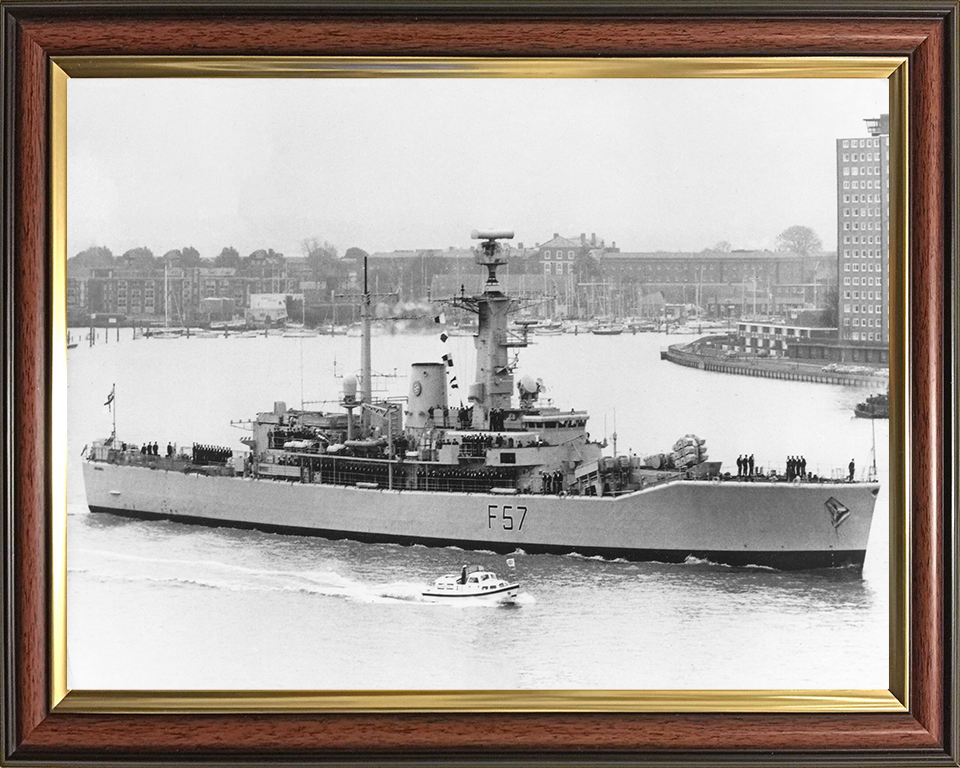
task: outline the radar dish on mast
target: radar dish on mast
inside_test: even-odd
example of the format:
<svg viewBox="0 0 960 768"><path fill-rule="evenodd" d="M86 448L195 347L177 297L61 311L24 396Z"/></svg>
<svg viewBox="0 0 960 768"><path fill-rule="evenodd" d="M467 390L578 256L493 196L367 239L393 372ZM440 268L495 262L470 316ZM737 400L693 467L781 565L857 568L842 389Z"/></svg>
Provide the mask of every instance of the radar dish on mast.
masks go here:
<svg viewBox="0 0 960 768"><path fill-rule="evenodd" d="M497 267L506 263L506 259L501 255L501 246L497 241L501 239L511 239L515 236L513 230L473 230L470 238L483 240L476 254L476 264L487 267L488 277L486 281L487 291L492 291L498 288L496 273Z"/></svg>
<svg viewBox="0 0 960 768"><path fill-rule="evenodd" d="M504 239L514 239L514 230L472 230L470 237L473 239L491 240Z"/></svg>

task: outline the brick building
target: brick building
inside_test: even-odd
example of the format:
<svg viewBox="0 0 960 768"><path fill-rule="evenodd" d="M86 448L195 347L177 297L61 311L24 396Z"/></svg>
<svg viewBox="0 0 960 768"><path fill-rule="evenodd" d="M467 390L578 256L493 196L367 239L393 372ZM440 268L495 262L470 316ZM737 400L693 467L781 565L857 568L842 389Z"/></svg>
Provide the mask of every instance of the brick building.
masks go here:
<svg viewBox="0 0 960 768"><path fill-rule="evenodd" d="M826 305L830 288L836 283L834 255L801 256L793 253L739 250L730 252L709 251L697 252L631 252L605 251L599 254L601 276L610 291L629 294L660 292L668 303L699 305L708 317L737 317L744 314L781 315L804 308L820 308Z"/></svg>

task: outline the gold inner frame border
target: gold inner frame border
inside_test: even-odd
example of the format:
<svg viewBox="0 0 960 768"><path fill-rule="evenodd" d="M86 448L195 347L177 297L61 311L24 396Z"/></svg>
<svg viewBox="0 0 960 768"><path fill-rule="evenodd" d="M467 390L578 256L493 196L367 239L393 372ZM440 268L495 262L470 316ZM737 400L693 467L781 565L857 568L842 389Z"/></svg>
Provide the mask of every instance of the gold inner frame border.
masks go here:
<svg viewBox="0 0 960 768"><path fill-rule="evenodd" d="M836 713L909 711L909 491L909 371L908 186L908 62L906 57L840 57L562 58L138 56L53 56L49 81L50 112L49 221L52 300L49 372L51 380L50 704L57 713L236 713L251 712L302 713L487 712ZM891 170L890 175L890 543L889 690L584 690L210 691L69 690L67 684L66 525L67 445L66 328L67 91L69 78L158 78L171 78L410 78L474 77L481 78L884 78L889 84Z"/></svg>

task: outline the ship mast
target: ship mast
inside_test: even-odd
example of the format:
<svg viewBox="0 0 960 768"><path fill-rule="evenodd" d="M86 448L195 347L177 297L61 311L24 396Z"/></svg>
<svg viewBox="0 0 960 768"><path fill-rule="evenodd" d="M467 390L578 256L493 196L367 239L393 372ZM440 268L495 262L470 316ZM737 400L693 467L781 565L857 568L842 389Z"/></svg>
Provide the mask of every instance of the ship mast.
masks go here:
<svg viewBox="0 0 960 768"><path fill-rule="evenodd" d="M372 372L371 337L372 315L372 299L394 296L394 293L380 294L371 294L369 290L368 271L368 257L364 256L363 261L363 291L359 294L334 294L334 298L338 297L358 299L360 308L361 326L361 340L360 403L368 406L372 405ZM369 433L370 417L368 409L361 409L361 434L366 437Z"/></svg>
<svg viewBox="0 0 960 768"><path fill-rule="evenodd" d="M371 351L371 319L370 315L371 303L371 297L368 286L368 269L367 256L364 257L363 293L361 299L361 323L362 329L361 352L361 401L368 406L372 404L372 374ZM370 417L367 409L361 409L361 433L366 437L368 430Z"/></svg>
<svg viewBox="0 0 960 768"><path fill-rule="evenodd" d="M483 240L476 253L476 263L487 268L488 274L483 293L472 297L462 295L453 300L453 304L478 314L478 331L475 337L476 359L476 382L470 387L468 398L473 404L473 428L488 429L490 413L493 409L510 409L514 387L513 368L508 358L509 348L527 346L527 339L510 339L508 335L508 318L516 302L501 291L496 274L497 268L506 263L498 240L514 238L513 231L473 231L470 238Z"/></svg>

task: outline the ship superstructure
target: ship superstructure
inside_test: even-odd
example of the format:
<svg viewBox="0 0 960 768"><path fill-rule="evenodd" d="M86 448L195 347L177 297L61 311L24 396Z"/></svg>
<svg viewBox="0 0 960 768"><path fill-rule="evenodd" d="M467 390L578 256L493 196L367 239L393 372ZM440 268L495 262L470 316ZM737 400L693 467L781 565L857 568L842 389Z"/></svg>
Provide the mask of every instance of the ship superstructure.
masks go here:
<svg viewBox="0 0 960 768"><path fill-rule="evenodd" d="M729 563L798 568L862 565L878 486L874 483L805 482L788 485L766 475L730 480L720 475L720 462L709 462L704 441L692 434L679 439L671 451L645 456L604 456L604 445L588 437L588 412L541 403L542 383L528 375L516 377L511 351L529 344L525 327L512 331L508 317L518 309L518 300L502 293L495 270L505 263L499 241L513 237L512 231L473 232L481 242L475 260L488 274L481 294L454 296L449 303L477 315L475 382L468 387L467 405L453 407L448 399L447 365L443 362L413 362L405 402L372 399L370 345L370 295L365 286L361 307L363 338L361 374L344 378L341 410L334 412L289 409L281 401L252 421L243 454L204 445L158 457L112 438L94 443L83 468L91 511L388 542L451 545L505 551L577 552L636 559L682 560L691 555Z"/></svg>

